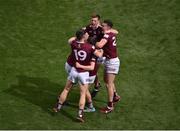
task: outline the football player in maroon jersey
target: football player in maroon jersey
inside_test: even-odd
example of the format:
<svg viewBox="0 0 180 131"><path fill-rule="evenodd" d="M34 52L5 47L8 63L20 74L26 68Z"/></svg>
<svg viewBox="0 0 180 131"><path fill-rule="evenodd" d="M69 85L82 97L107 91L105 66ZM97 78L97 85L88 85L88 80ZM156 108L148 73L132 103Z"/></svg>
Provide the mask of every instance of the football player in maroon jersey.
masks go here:
<svg viewBox="0 0 180 131"><path fill-rule="evenodd" d="M107 113L111 112L114 108L114 103L120 100L120 96L117 94L115 86L115 78L119 71L120 63L120 61L118 57L116 43L116 36L115 34L111 32L111 28L113 27L113 23L109 20L104 20L103 25L102 23L104 34L104 35L100 42L97 42L96 46L99 48L102 48L104 51L104 55L106 58L104 65L105 65L104 80L107 88L108 94L108 103L106 107L100 110L102 111L100 112Z"/></svg>
<svg viewBox="0 0 180 131"><path fill-rule="evenodd" d="M95 66L93 55L95 55L101 57L103 53L95 49L95 46L93 46L87 43L88 34L83 30L80 30L76 32L76 38L77 40L72 41L71 46L73 62L73 66L69 74L67 82L65 87L59 98L59 100L55 108L54 109L55 112L57 112L61 109L62 105L66 99L69 91L72 86L72 83L75 83L77 79L79 84L80 88L80 93L79 108L77 120L84 122L83 113L85 103L86 99L86 94L88 90L89 78L89 71L94 69L94 64Z"/></svg>
<svg viewBox="0 0 180 131"><path fill-rule="evenodd" d="M89 37L93 37L96 41L97 42L98 42L102 39L104 34L103 31L100 21L100 15L96 14L95 14L91 16L91 20L89 25L88 25L84 28L85 30L89 35Z"/></svg>
<svg viewBox="0 0 180 131"><path fill-rule="evenodd" d="M101 19L100 15L96 14L93 14L91 17L91 21L89 25L88 25L84 28L87 33L88 33L90 38L92 38L97 42L98 42L103 38L104 34L104 32L101 24L100 17ZM94 88L92 92L91 93L92 98L96 96L99 91L100 86L101 87L97 74L98 70L100 66L100 64L102 64L104 60L104 57L100 58L95 59L99 62L97 62L93 71L90 71L90 74L91 78L95 77L94 84ZM118 34L118 31L114 29L111 28L111 32L112 32L116 34Z"/></svg>

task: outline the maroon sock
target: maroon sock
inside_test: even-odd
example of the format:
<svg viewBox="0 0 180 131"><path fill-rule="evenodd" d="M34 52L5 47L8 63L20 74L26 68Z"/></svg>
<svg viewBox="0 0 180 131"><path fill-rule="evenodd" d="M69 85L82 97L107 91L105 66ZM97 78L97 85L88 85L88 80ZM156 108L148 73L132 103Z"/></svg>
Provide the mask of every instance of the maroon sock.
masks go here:
<svg viewBox="0 0 180 131"><path fill-rule="evenodd" d="M111 107L113 107L113 102L108 102L108 106Z"/></svg>

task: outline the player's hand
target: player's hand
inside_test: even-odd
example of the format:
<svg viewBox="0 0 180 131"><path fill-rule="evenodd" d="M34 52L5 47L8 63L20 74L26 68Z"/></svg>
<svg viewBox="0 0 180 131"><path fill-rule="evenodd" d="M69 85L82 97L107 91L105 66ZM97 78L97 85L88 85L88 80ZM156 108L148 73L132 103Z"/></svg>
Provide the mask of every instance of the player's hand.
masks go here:
<svg viewBox="0 0 180 131"><path fill-rule="evenodd" d="M76 68L81 68L81 64L80 66L79 62L76 62L75 66L76 64Z"/></svg>
<svg viewBox="0 0 180 131"><path fill-rule="evenodd" d="M102 49L99 50L101 51L99 52L104 53L104 50Z"/></svg>

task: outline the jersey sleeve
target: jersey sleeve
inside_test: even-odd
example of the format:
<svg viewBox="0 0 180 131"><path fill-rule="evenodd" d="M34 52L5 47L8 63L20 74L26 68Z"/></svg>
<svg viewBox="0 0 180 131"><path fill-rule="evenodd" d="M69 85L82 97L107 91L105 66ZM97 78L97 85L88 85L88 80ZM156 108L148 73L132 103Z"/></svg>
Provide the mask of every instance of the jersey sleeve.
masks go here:
<svg viewBox="0 0 180 131"><path fill-rule="evenodd" d="M110 38L109 34L104 34L103 39L106 39L108 42L109 36Z"/></svg>
<svg viewBox="0 0 180 131"><path fill-rule="evenodd" d="M68 44L71 45L76 41L74 39L73 41L69 41Z"/></svg>
<svg viewBox="0 0 180 131"><path fill-rule="evenodd" d="M72 49L72 51L75 46L75 44L76 40L73 40L70 44L70 45Z"/></svg>

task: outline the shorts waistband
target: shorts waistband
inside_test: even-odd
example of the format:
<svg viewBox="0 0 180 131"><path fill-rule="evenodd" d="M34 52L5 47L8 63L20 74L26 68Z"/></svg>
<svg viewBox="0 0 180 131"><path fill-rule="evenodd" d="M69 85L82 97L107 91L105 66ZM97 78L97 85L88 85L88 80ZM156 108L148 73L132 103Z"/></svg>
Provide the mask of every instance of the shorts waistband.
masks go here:
<svg viewBox="0 0 180 131"><path fill-rule="evenodd" d="M109 58L111 59L107 58L106 59L107 61L112 60L119 60L119 58L117 57L113 58Z"/></svg>

